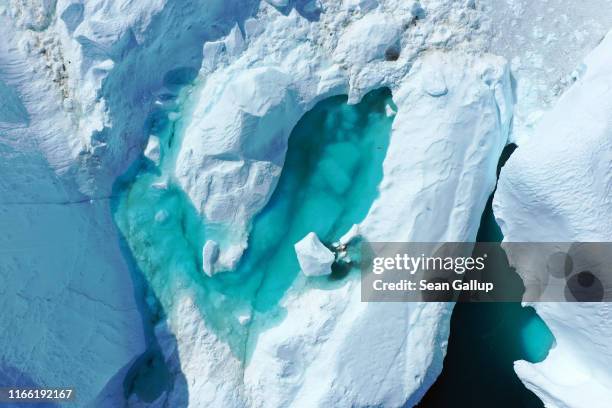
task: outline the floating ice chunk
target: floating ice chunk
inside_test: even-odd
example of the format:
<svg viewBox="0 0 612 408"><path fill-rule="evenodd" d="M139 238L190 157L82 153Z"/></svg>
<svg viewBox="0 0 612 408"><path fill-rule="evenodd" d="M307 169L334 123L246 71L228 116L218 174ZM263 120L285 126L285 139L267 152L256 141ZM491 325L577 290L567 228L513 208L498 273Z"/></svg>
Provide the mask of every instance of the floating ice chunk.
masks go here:
<svg viewBox="0 0 612 408"><path fill-rule="evenodd" d="M146 157L157 165L159 165L160 161L160 145L159 138L153 135L152 134L149 138L147 145L144 151L145 158Z"/></svg>
<svg viewBox="0 0 612 408"><path fill-rule="evenodd" d="M238 318L238 323L239 323L243 326L244 326L250 323L252 318L253 318L253 314L252 310L248 309L244 309L244 310L239 311L236 317Z"/></svg>
<svg viewBox="0 0 612 408"><path fill-rule="evenodd" d="M314 232L309 232L304 238L294 245L295 250L297 255L298 261L303 272L307 276L321 276L331 274L331 266L333 263L335 258L333 253L323 245L317 236Z"/></svg>
<svg viewBox="0 0 612 408"><path fill-rule="evenodd" d="M219 246L217 242L213 240L207 240L203 248L203 271L206 275L211 276L214 274L214 266L219 256Z"/></svg>
<svg viewBox="0 0 612 408"><path fill-rule="evenodd" d="M385 112L387 117L390 117L396 115L396 110L388 104L385 107Z"/></svg>
<svg viewBox="0 0 612 408"><path fill-rule="evenodd" d="M165 222L168 218L169 215L167 211L165 210L160 210L156 213L155 217L155 221L158 223L162 223Z"/></svg>
<svg viewBox="0 0 612 408"><path fill-rule="evenodd" d="M156 182L151 185L154 188L158 190L166 190L168 189L168 185L166 181L159 181L161 182Z"/></svg>

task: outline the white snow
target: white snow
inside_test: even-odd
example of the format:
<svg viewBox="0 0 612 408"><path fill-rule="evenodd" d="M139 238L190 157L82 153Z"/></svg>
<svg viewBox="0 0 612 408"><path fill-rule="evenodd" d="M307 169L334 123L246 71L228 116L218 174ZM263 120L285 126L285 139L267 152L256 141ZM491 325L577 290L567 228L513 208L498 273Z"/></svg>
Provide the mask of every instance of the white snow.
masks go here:
<svg viewBox="0 0 612 408"><path fill-rule="evenodd" d="M612 46L612 35L608 34L601 43L584 61L584 74L541 119L532 137L522 141L502 171L494 202L494 212L507 241L564 242L590 241L601 242L612 242L612 198L610 194L612 183ZM612 350L609 343L612 333L612 322L609 318L610 308L609 303L535 303L534 307L554 334L556 342L545 361L537 364L520 361L515 364L516 371L524 383L550 407L606 407L612 399Z"/></svg>
<svg viewBox="0 0 612 408"><path fill-rule="evenodd" d="M402 30L401 31L402 19L397 19L386 13L374 13L368 14L364 17L350 25L338 40L338 45L334 52L334 61L339 64L342 64L348 67L359 66L365 63L377 60L384 60L386 51L393 46L399 51L399 43Z"/></svg>
<svg viewBox="0 0 612 408"><path fill-rule="evenodd" d="M314 232L310 232L301 240L294 245L295 250L299 264L304 275L309 276L322 276L331 274L331 267L335 259L334 253L327 248L321 242L318 237Z"/></svg>

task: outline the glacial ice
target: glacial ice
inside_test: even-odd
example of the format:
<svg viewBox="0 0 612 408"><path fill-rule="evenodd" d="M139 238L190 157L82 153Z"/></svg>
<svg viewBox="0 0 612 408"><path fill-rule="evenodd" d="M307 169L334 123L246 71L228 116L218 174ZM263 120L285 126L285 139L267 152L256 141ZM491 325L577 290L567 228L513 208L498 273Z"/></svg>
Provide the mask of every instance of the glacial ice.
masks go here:
<svg viewBox="0 0 612 408"><path fill-rule="evenodd" d="M473 239L481 208L493 185L496 156L504 145L509 117L509 83L503 60L489 56L470 56L469 50L483 49L477 40L469 43L467 22L456 21L452 37L440 32L437 24L413 24L412 2L363 2L349 12L341 3L325 2L318 19L302 17L307 8L291 9L285 15L263 3L255 17L253 4L220 2L200 11L201 3L128 2L122 7L91 1L79 8L58 1L56 20L51 9L28 7L29 14L15 15L13 9L4 10L6 36L22 48L2 50L2 61L24 61L35 68L1 78L21 96L30 118L28 129L10 129L12 147L26 155L2 165L2 176L16 184L2 184L24 215L3 215L11 230L21 218L40 228L35 243L80 243L72 266L54 265L54 254L67 252L61 247L42 252L49 277L68 276L75 294L55 297L63 312L46 329L45 343L20 332L19 342L3 339L3 344L16 358L34 348L42 356L72 333L72 340L86 348L80 353L60 354L63 370L50 371L48 365L22 367L7 361L42 385L61 378L78 387L84 401L120 400L123 377L146 346L136 302L142 291L133 289L111 225L108 202L116 176L124 172L152 135L159 139L159 170L164 178L142 173L127 198L137 218L121 219L121 202L114 213L140 267L173 264L178 280L168 281L163 270L151 269L145 285L163 289L153 295L146 289L148 305L163 304L164 318L152 328L144 321L159 345L174 384L158 397L170 404L242 406L245 400L255 405L367 404L416 402L441 368L450 307L441 305L361 305L355 277L323 287L306 287L297 273L265 282L263 294L277 293L274 284L285 288L283 297L274 301L262 295L258 300L259 315L247 307L240 291L223 293L233 280L248 277L238 271L206 278L198 264L205 244L201 228L219 245L218 269L234 268L247 246L249 227L257 213L264 215L289 158L284 157L289 135L301 116L323 99L346 93L350 103L358 103L370 90L390 86L398 107L384 168L363 172L368 198L354 212L362 218L345 217L328 239L335 241L366 215L384 171L379 197L364 221L369 238ZM374 134L388 134L387 97L377 96L381 104L371 122L367 115L338 107ZM438 65L444 74L449 93L432 100L412 85ZM335 168L337 161L323 159L319 175L337 174L327 194L341 194L352 186ZM10 296L7 301L23 305L23 329L52 311ZM460 4L444 2L427 10L434 22L466 12ZM448 228L433 229L424 235L410 223L426 216L450 220ZM419 54L443 37L465 46L449 54L432 51L424 60ZM353 146L338 144L324 153L341 158L351 167ZM247 334L248 362L238 355L232 330ZM459 187L469 192L458 196L457 210L436 205ZM466 172L453 179L436 158L440 155ZM261 270L252 279L233 283L246 292L256 289ZM8 268L11 277L29 263L20 254ZM388 149L384 144L365 165L379 166ZM24 234L11 248L23 248L33 232L16 229ZM103 322L88 330L80 311ZM375 30L358 22L371 12L389 24L368 18ZM361 358L374 349L383 350L376 362ZM441 110L448 115L437 125L427 119ZM22 144L31 134L41 142L31 149ZM401 163L406 156L417 159L413 172ZM72 232L63 225L74 226L74 237L60 238L54 231ZM352 342L370 330L375 336L359 345ZM428 206L403 207L402 203L415 203L419 195ZM157 146L151 145L146 154L157 162ZM465 67L452 73L447 58ZM339 388L321 386L336 376ZM86 367L97 367L96 376L82 374ZM381 384L365 384L367 378L382 378ZM137 237L154 239L136 247ZM41 276L36 269L28 270L33 280ZM270 318L278 320L279 326L267 328ZM38 63L42 49L49 62ZM131 404L138 404L139 395L130 395ZM445 148L451 141L464 149ZM369 31L374 42L355 27ZM289 259L297 262L290 243ZM146 246L165 250L147 253ZM149 221L155 233L146 236ZM233 313L221 314L227 304ZM185 235L167 234L182 229ZM89 339L99 333L98 343ZM194 77L201 64L201 77Z"/></svg>
<svg viewBox="0 0 612 408"><path fill-rule="evenodd" d="M494 212L507 241L572 242L609 242L612 238L612 221L609 215L612 210L612 200L610 196L612 155L612 34L608 34L604 39L584 60L584 73L563 95L551 110L543 115L532 136L521 143L502 171L494 203ZM608 341L612 333L612 323L608 317L609 303L538 303L533 305L555 336L555 344L545 360L534 365L521 360L515 364L515 370L524 383L550 407L606 407L612 399L612 379L609 374L612 357Z"/></svg>
<svg viewBox="0 0 612 408"><path fill-rule="evenodd" d="M299 264L302 271L306 276L323 276L331 274L331 267L335 259L335 254L323 245L315 233L310 232L301 240L294 245Z"/></svg>
<svg viewBox="0 0 612 408"><path fill-rule="evenodd" d="M357 280L353 274L346 283L334 289L311 287L298 276L280 302L284 317L271 327L265 322L273 316L256 315L249 329L258 335L246 345L250 350L243 378L245 394L256 405L285 406L322 406L336 403L365 405L379 403L381 396L391 406L417 402L441 368L450 307L446 305L377 305L361 303ZM497 158L505 143L509 125L511 97L507 72L501 59L490 57L474 59L459 53L448 56L434 54L417 63L405 85L394 93L394 102L398 105L389 148L383 166L384 176L379 195L362 224L369 239L469 240L474 238L482 209L494 184ZM453 96L433 98L421 90L420 82L433 71L435 67L440 67ZM439 217L454 220L447 226L424 229L412 227L412 221L434 225ZM200 351L189 359L199 359L201 367L205 367L213 348ZM449 191L463 191L447 206L435 198L439 193L448 198ZM465 71L451 70L446 58L462 61ZM468 162L467 172L448 175L453 162L460 167ZM427 118L442 111L448 114L438 123L430 122ZM212 381L194 372L185 374L199 383ZM368 378L385 378L383 383L368 383ZM380 350L369 359L367 350ZM406 156L415 158L415 163L405 163ZM367 331L371 335L366 338L359 334ZM401 217L412 212L415 217ZM270 289L278 284L271 280ZM433 352L428 344L436 344ZM330 389L332 381L339 385ZM415 379L408 372L417 372ZM400 327L402 335L396 336Z"/></svg>
<svg viewBox="0 0 612 408"><path fill-rule="evenodd" d="M47 32L32 31L31 27L43 30L49 23L49 10L31 5L24 7L24 14L13 15L4 2L0 7L0 127L0 246L2 254L0 261L0 308L1 343L0 372L3 386L75 386L79 391L79 401L85 406L113 405L124 399L122 382L130 365L145 349L142 319L135 296L140 291L131 276L129 266L122 253L106 195L90 194L79 182L79 174L86 171L83 161L89 156L73 154L81 143L73 117L65 111L63 92L64 74L56 69L61 67L57 34L52 28Z"/></svg>
<svg viewBox="0 0 612 408"><path fill-rule="evenodd" d="M262 406L415 405L439 373L445 352L450 304L362 304L356 274L332 268L331 277L304 278L292 245L312 230L325 242L335 243L357 223L359 235L371 240L469 241L475 238L480 215L495 182L495 164L508 138L535 121L527 115L548 105L540 91L554 80L527 48L520 61L514 58L521 39L489 35L525 13L523 1L477 7L474 2L381 0L312 1L266 0L122 1L32 1L0 3L0 121L0 218L2 250L9 254L0 261L2 309L12 311L1 316L3 356L0 376L46 385L66 382L77 388L83 405L109 406L123 403L124 380L144 355L158 348L151 371L135 378L129 405L210 406ZM565 361L558 350L579 350L582 333L603 340L611 333L595 324L591 306L538 307L557 336L557 346L544 363L534 366L518 362L517 369L528 385L551 404L577 406L569 381L591 383L594 397L607 397L607 347L595 344L602 357L596 361L590 353L565 354L576 361ZM520 237L516 224L562 222L549 232L606 238L605 153L588 188L572 182L582 202L559 198L549 186L558 219L533 218L521 208L545 208L542 200L514 206L516 183L538 176L534 158L544 146L557 146L565 163L570 130L554 130L566 139L520 144L527 159L513 158L502 180L498 214L508 237ZM573 89L590 110L605 116L603 100L576 91L592 81L587 60L585 76ZM549 135L550 123L570 116L567 95L536 134ZM282 234L271 226L292 226L285 246L272 257L265 250L268 242L281 242ZM313 128L299 122L310 114L322 115L328 109L330 121ZM582 49L579 44L546 38L547 48L570 46L572 58ZM142 392L144 377L165 383L154 393ZM483 51L490 50L510 58L518 88L514 89L507 62ZM562 378L560 367L576 363L575 378ZM606 140L585 114L581 126L592 125L592 138ZM574 168L583 169L594 144L584 151ZM576 335L561 327L560 319L571 319ZM511 132L515 90L518 94L515 130ZM591 44L597 35L573 33ZM114 220L126 241L122 253ZM547 185L544 176L533 185ZM592 323L578 326L579 317Z"/></svg>

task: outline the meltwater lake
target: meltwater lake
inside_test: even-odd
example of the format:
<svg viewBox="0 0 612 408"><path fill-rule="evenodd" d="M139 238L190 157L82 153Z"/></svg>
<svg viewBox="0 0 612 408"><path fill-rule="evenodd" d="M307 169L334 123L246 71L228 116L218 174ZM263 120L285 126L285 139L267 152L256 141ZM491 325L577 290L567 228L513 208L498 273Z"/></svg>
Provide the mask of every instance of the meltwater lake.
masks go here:
<svg viewBox="0 0 612 408"><path fill-rule="evenodd" d="M202 273L201 249L208 238L223 239L223 226L207 225L172 177L181 136L172 114L181 110L181 99L175 96L166 97L161 108L151 113L147 130L160 139L161 157L158 165L143 157L115 184L114 218L123 236L125 249L133 261L135 272L144 283L146 314L162 319L173 309L175 291L189 289L196 294L197 303L207 325L248 365L250 342L256 341L257 333L247 333L247 327L257 321L283 319L283 310L277 305L300 271L292 245L313 230L327 245L335 241L355 223L362 221L377 195L393 117L386 114L386 106L394 106L389 89L381 89L368 93L358 105L347 105L346 95L324 99L301 118L290 136L285 163L277 187L263 211L255 217L247 251L235 271L208 277ZM475 403L499 407L541 407L540 401L520 383L513 370L514 360L542 361L554 341L550 332L531 308L523 308L519 303L474 304L458 303L454 309L447 355L442 374L423 400L420 407L439 407ZM170 381L160 355L135 368L128 388L145 400L153 400ZM499 241L502 237L495 223L489 201L481 223L478 239L482 241ZM343 276L357 271L335 270L331 277L318 278L318 285L341 285ZM245 312L252 316L247 326L241 323L240 318Z"/></svg>

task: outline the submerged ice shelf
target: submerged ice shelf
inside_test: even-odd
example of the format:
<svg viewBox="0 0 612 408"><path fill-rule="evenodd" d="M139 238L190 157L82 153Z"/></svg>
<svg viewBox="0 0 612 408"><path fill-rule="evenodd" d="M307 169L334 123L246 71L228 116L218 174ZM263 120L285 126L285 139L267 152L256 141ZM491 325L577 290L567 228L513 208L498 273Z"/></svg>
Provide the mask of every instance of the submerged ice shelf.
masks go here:
<svg viewBox="0 0 612 408"><path fill-rule="evenodd" d="M268 205L255 219L247 251L236 271L217 274L211 278L204 275L202 270L201 249L211 235L186 196L171 179L175 147L180 143L173 122L165 119L161 112L155 113L152 129L161 144L161 161L159 166L144 157L117 185L118 196L115 209L115 218L137 263L155 296L164 309L172 309L177 292L188 290L197 292L197 304L204 315L204 320L221 336L225 337L238 357L244 358L247 337L255 334L246 330L253 319L269 319L279 315L278 302L300 271L293 245L309 232L314 231L325 242L330 243L339 239L351 226L364 218L377 194L377 187L382 177L382 167L393 117L387 115L387 107L393 104L389 90L371 91L358 105L346 105L346 97L334 97L320 102L298 122L291 136L282 174ZM330 285L349 271L340 271L331 276Z"/></svg>

